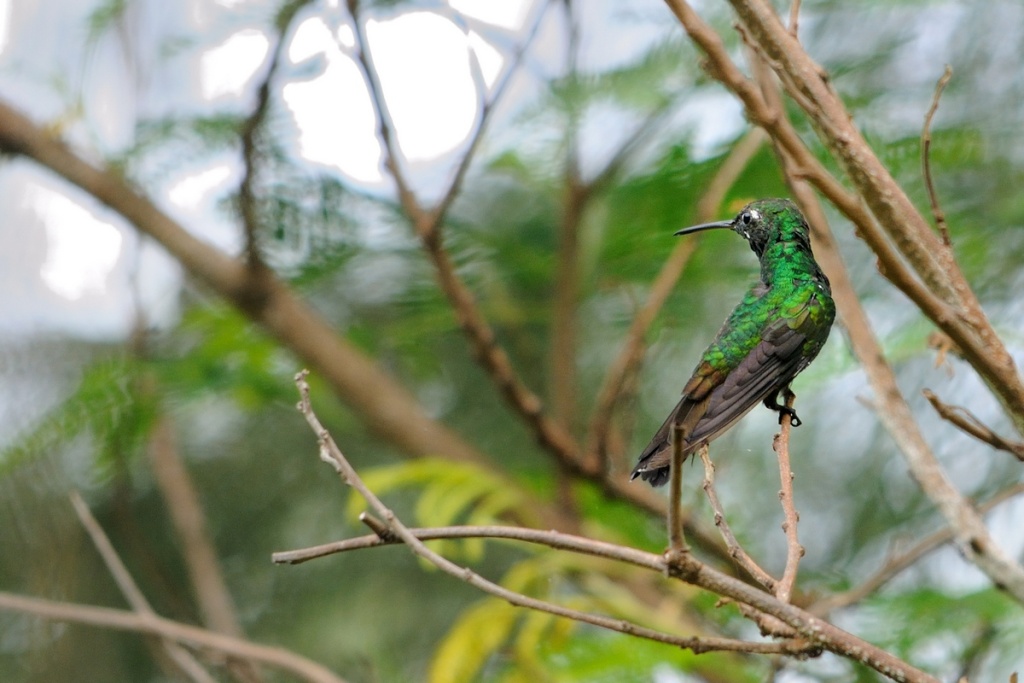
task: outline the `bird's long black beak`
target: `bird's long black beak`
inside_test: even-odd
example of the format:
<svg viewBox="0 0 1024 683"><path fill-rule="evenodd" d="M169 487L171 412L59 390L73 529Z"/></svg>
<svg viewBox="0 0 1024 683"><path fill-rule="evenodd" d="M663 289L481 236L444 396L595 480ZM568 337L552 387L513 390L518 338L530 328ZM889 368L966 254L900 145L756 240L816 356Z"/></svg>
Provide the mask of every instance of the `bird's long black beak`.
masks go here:
<svg viewBox="0 0 1024 683"><path fill-rule="evenodd" d="M682 229L674 233L675 236L679 236L714 229L732 229L734 221L728 220L702 224Z"/></svg>

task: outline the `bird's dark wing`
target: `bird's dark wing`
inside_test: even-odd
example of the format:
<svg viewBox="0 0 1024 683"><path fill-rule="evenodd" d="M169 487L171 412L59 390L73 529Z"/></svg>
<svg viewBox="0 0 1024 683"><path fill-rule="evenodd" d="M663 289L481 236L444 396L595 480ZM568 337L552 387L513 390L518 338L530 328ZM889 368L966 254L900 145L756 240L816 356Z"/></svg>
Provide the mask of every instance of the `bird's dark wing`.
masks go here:
<svg viewBox="0 0 1024 683"><path fill-rule="evenodd" d="M639 476L655 487L667 482L671 455L670 444L672 424L682 424L686 442L684 453L692 453L702 442L709 442L724 432L756 405L785 387L808 362L801 352L807 338L804 333L791 327L786 320L780 320L763 330L761 342L727 374L715 371L708 362L702 362L684 389L682 398L641 454L640 459L632 474L633 479Z"/></svg>
<svg viewBox="0 0 1024 683"><path fill-rule="evenodd" d="M723 383L712 390L704 414L688 437L688 444L695 444L712 440L730 427L754 407L789 384L808 362L801 350L807 339L803 333L791 327L783 320L765 330L762 340L725 379Z"/></svg>

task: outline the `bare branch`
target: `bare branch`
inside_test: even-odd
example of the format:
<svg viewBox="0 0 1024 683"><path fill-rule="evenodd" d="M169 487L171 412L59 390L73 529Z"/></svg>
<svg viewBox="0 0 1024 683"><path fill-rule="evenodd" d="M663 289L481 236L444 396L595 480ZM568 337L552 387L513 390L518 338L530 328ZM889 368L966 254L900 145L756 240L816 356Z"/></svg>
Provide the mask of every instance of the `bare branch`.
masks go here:
<svg viewBox="0 0 1024 683"><path fill-rule="evenodd" d="M925 117L921 138L922 160L923 175L935 224L946 247L951 247L951 241L944 213L941 208L934 186L931 171L930 157L931 135L931 126L933 118L938 108L941 96L946 86L952 78L953 72L950 66L946 65L944 72L937 83L932 102Z"/></svg>
<svg viewBox="0 0 1024 683"><path fill-rule="evenodd" d="M685 441L684 429L680 423L674 423L672 430L672 452L671 456L667 524L669 539L669 553L688 553L689 549L685 540L681 514L682 469L685 459L683 454Z"/></svg>
<svg viewBox="0 0 1024 683"><path fill-rule="evenodd" d="M433 528L409 528L410 532L422 541L448 539L484 538L516 541L535 544L585 555L609 559L655 571L662 571L665 563L660 555L584 537L550 530L540 530L509 526L452 526ZM389 528L383 527L384 537L379 533L358 537L298 550L277 552L272 555L272 561L277 564L298 564L324 556L348 551L404 543ZM384 524L367 513L360 516L375 520L375 524Z"/></svg>
<svg viewBox="0 0 1024 683"><path fill-rule="evenodd" d="M703 464L705 474L702 486L711 506L714 516L714 523L722 535L731 556L737 564L766 589L775 593L777 582L770 574L758 565L739 543L726 519L723 507L717 493L715 486L715 467L708 454L708 450L705 446L698 451Z"/></svg>
<svg viewBox="0 0 1024 683"><path fill-rule="evenodd" d="M782 413L780 431L773 440L773 448L778 456L781 486L779 496L784 513L783 529L787 540L787 558L783 575L774 592L779 599L790 603L796 579L799 563L805 552L798 539L797 528L799 515L795 508L793 489L793 475L789 454L789 441L792 419L790 413ZM784 391L786 407L792 409L795 396L787 387Z"/></svg>
<svg viewBox="0 0 1024 683"><path fill-rule="evenodd" d="M83 527L89 536L122 594L134 611L141 615L152 616L156 614L121 560L109 539L78 492L74 490L70 495L70 501ZM197 683L215 683L214 677L197 661L193 655L172 639L161 637L160 642L170 660L186 675Z"/></svg>
<svg viewBox="0 0 1024 683"><path fill-rule="evenodd" d="M60 622L77 623L118 630L152 635L239 658L267 664L289 672L311 683L345 683L342 679L320 664L282 648L255 644L242 639L174 621L158 616L94 606L54 601L4 592L0 592L0 611L18 612Z"/></svg>
<svg viewBox="0 0 1024 683"><path fill-rule="evenodd" d="M480 111L476 128L457 166L447 191L432 212L432 222L437 230L442 225L452 204L460 192L466 175L487 129L493 112L502 98L512 77L517 71L525 54L534 41L547 8L552 3L548 0L537 8L534 19L517 48L507 60L502 72L492 90L488 101L479 78L475 78L480 101ZM473 53L471 59L476 66L474 71L479 71L479 63Z"/></svg>
<svg viewBox="0 0 1024 683"><path fill-rule="evenodd" d="M793 37L798 39L799 35L799 16L801 4L801 0L792 0L790 8L788 30L793 36Z"/></svg>
<svg viewBox="0 0 1024 683"><path fill-rule="evenodd" d="M321 459L333 467L344 483L356 490L383 519L391 531L415 554L446 573L483 591L517 606L525 607L619 632L692 650L696 653L715 651L732 651L777 654L783 652L791 654L798 652L805 655L816 647L803 641L785 641L777 643L751 643L725 638L677 636L652 629L624 620L575 610L534 598L508 589L484 578L467 567L461 567L431 550L371 491L367 488L314 413L310 402L306 371L296 374L296 382L301 398L298 408L318 438Z"/></svg>
<svg viewBox="0 0 1024 683"><path fill-rule="evenodd" d="M286 15L279 18L280 22L276 43L270 55L268 68L258 87L255 106L243 125L241 132L243 175L239 189L239 209L245 233L247 264L252 268L258 268L262 263L258 237L259 223L254 186L256 181L258 154L258 143L257 138L270 108L270 87L278 68L285 43L284 39L292 21L306 2L290 3Z"/></svg>
<svg viewBox="0 0 1024 683"><path fill-rule="evenodd" d="M925 389L922 393L942 418L950 422L966 433L998 450L1009 452L1020 461L1024 462L1024 443L1006 440L980 421L975 415L965 408L944 403L932 391Z"/></svg>
<svg viewBox="0 0 1024 683"><path fill-rule="evenodd" d="M808 611L823 616L834 610L844 608L857 603L876 592L901 572L917 563L921 558L942 546L954 540L953 530L948 527L944 527L923 538L906 550L891 554L875 572L861 584L847 591L826 597L808 607ZM1024 484L1014 484L978 506L979 513L985 514L1000 504L1024 493Z"/></svg>
<svg viewBox="0 0 1024 683"><path fill-rule="evenodd" d="M206 517L199 495L178 451L170 419L165 415L160 415L154 424L148 446L149 461L174 531L179 540L183 558L204 624L213 630L239 637L243 637L243 630L237 618L237 611L223 575L214 545L207 527Z"/></svg>
<svg viewBox="0 0 1024 683"><path fill-rule="evenodd" d="M360 521L373 530L378 540L383 543L401 542L394 534L386 524L369 513L364 511L359 516Z"/></svg>
<svg viewBox="0 0 1024 683"><path fill-rule="evenodd" d="M542 400L524 384L515 371L507 354L498 342L494 332L479 309L473 294L458 274L443 244L435 217L423 209L408 183L402 170L392 121L373 62L355 0L350 0L349 5L355 27L357 56L377 113L378 133L385 149L385 164L396 185L400 203L434 265L441 288L451 304L462 328L471 344L478 361L489 374L510 405L533 430L540 444L555 455L562 464L574 462L579 448L565 427L545 414Z"/></svg>
<svg viewBox="0 0 1024 683"><path fill-rule="evenodd" d="M778 619L793 629L798 638L773 643L753 644L718 638L682 638L601 615L583 613L514 592L483 578L468 568L460 567L429 549L367 488L313 412L310 402L306 370L295 375L301 399L298 408L317 436L320 446L320 458L332 466L346 484L354 488L382 518L392 532L417 555L445 572L511 604L538 610L628 634L703 652L713 649L761 653L782 648L789 654L808 656L823 648L861 662L887 676L908 683L938 683L936 679L888 653L798 608L703 564L688 552L666 552L661 570L667 575L706 589Z"/></svg>

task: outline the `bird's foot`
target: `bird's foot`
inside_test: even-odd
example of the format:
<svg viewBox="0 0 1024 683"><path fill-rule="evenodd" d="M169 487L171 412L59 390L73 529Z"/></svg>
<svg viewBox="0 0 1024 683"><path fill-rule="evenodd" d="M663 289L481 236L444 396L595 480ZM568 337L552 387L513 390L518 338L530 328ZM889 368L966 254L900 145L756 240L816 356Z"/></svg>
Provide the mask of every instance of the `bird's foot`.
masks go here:
<svg viewBox="0 0 1024 683"><path fill-rule="evenodd" d="M779 406L778 410L779 414L779 423L781 424L784 416L788 415L790 419L790 423L792 427L797 427L801 426L802 422L794 409L786 406Z"/></svg>
<svg viewBox="0 0 1024 683"><path fill-rule="evenodd" d="M764 405L769 409L779 413L779 424L781 425L784 416L789 416L791 426L796 427L800 426L802 422L793 408L778 402L778 396L773 396L764 400ZM788 388L782 390L784 393L789 392Z"/></svg>

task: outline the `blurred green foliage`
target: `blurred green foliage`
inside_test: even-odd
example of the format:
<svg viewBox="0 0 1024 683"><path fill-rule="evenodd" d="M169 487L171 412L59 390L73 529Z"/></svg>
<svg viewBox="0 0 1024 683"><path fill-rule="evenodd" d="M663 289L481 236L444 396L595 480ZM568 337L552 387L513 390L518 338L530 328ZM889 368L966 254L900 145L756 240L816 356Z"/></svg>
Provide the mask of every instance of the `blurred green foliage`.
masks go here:
<svg viewBox="0 0 1024 683"><path fill-rule="evenodd" d="M70 487L82 488L147 595L167 617L198 620L174 536L144 455L156 415L172 418L244 626L253 638L306 653L352 681L757 681L772 674L765 660L686 652L517 609L424 567L398 546L345 554L294 567L271 567L269 553L363 533L354 516L365 508L317 459L315 441L293 409L296 358L223 303L190 286L178 323L119 349L102 348L50 410L0 454L0 582L4 589L119 607L122 601L74 522L64 497ZM579 413L585 416L629 325L673 244L672 232L694 220L696 204L745 129L726 129L709 146L699 120L727 115L713 98L698 120L657 116L719 94L662 5L652 1L631 14L617 4L583 28L586 41L611 40L619 20L650 27L651 43L626 62L565 75L534 68L536 83L512 97L477 159L445 227L445 246L526 384L547 394L553 293L571 127L599 109L620 123L655 122L634 155L591 195L581 230L578 375ZM411 389L433 416L454 428L503 467L505 477L437 457L411 461L371 434L313 378L316 409L370 486L407 521L428 525L538 519L532 501L566 495L559 473L472 358L457 321L393 196L305 162L286 143L293 122L278 109L270 120L259 180L260 241L269 263L345 336ZM936 119L931 161L959 260L1019 359L1024 160L1018 95L1024 88L1020 6L1003 1L980 13L954 3L915 0L897 3L804 2L800 37L822 61L883 160L926 212L928 203L920 177L919 128L943 61L957 70ZM882 564L894 543L926 533L938 523L869 408L869 391L837 328L822 358L796 384L804 426L794 436L797 500L806 555L799 588L810 596L853 586ZM1017 667L1024 621L1019 607L983 583L951 550L940 550L844 616L844 626L951 681L971 653L976 680L1004 680ZM432 546L516 591L674 631L757 637L733 607L599 560L477 539ZM1008 429L996 404L960 361L936 369L924 318L877 276L873 259L842 219L831 217L856 286L926 431L957 483L969 495L984 498L1020 476L1019 464L989 452L938 421L918 394L924 385L953 397L999 431ZM622 470L674 401L694 360L756 272L747 246L728 235L706 237L648 336L649 350L636 387L616 422L627 442L611 464ZM58 680L77 670L80 680L165 680L141 638L0 615L0 679L14 681ZM745 545L774 572L785 561L771 449L772 415L756 413L712 448L729 520ZM227 110L146 117L111 162L141 186L158 188L166 173L237 151L242 114ZM566 487L583 533L655 551L663 547L663 523L582 483ZM750 199L787 192L768 148L755 154L718 209L723 217ZM829 656L792 664L791 680L876 680L873 673ZM90 42L122 25L131 2L99 3L83 32ZM724 4L703 8L738 55L741 51ZM694 469L687 468L685 502L710 521ZM423 3L377 0L367 6L383 13L424 10ZM583 182L602 165L582 136ZM1019 524L1003 522L999 538L1020 548ZM233 221L237 197L226 192L216 210ZM213 46L200 34L186 37L197 52ZM994 21L1016 36L992 41ZM942 45L918 36L953 35ZM813 134L794 111L808 141Z"/></svg>

